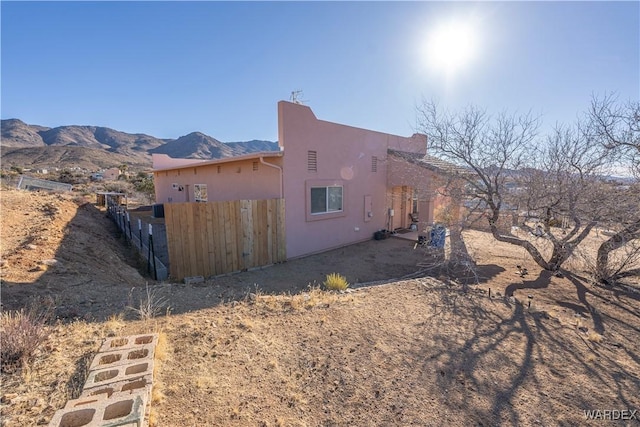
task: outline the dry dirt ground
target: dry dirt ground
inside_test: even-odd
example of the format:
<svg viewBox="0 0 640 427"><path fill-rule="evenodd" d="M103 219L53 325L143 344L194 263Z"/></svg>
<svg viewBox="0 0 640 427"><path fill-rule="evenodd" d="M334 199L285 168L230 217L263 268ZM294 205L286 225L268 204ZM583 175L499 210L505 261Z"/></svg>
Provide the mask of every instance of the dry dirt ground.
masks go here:
<svg viewBox="0 0 640 427"><path fill-rule="evenodd" d="M3 426L46 425L54 412L79 393L88 365L104 337L151 331L161 332L167 343L156 371L152 423L162 426L355 426L640 425L640 412L632 420L588 421L584 410L640 411L640 294L632 288L602 288L589 282L577 259L569 263L576 275L550 276L537 268L521 250L495 241L483 232L466 232L465 238L478 263L479 283L466 289L458 283L413 274L427 256L410 242L394 239L368 242L258 270L213 279L195 286L173 283L156 283L138 274L134 258L102 211L73 196L1 191L2 310L17 309L35 301L51 306L57 318L50 326L51 336L26 370L3 375L0 408ZM353 291L340 294L318 288L326 273L343 273L352 284ZM146 299L145 282L160 309L155 319L138 320L139 301ZM514 266L525 265L530 273L521 279ZM601 237L594 235L590 244L594 246Z"/></svg>

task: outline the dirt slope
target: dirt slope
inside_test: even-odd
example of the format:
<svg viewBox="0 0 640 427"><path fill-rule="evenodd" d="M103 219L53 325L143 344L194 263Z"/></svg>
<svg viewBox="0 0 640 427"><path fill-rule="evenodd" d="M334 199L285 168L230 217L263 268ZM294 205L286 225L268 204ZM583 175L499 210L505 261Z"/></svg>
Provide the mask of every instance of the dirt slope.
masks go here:
<svg viewBox="0 0 640 427"><path fill-rule="evenodd" d="M25 305L31 298L51 297L57 308L57 315L61 318L72 318L84 316L88 319L99 317L103 318L126 306L126 296L131 287L144 284L145 280L134 268L127 264L128 251L116 238L116 229L104 215L83 197L66 194L53 194L11 190L0 192L2 226L0 230L2 266L2 304L5 309L16 309Z"/></svg>
<svg viewBox="0 0 640 427"><path fill-rule="evenodd" d="M509 426L602 425L602 421L586 421L584 410L640 410L640 295L632 290L598 288L580 276L552 277L536 268L519 249L497 243L484 233L469 232L464 235L478 262L480 283L468 289L426 277L400 281L388 279L413 273L426 256L410 242L394 239L365 243L255 271L217 278L194 286L175 283L156 284L141 276L132 265L130 254L103 212L73 196L1 191L2 309L20 308L36 297L52 300L58 320L50 326L51 338L36 354L33 366L2 378L0 413L3 427L45 425L56 410L78 394L88 364L105 336L157 331L166 337L165 359L156 369L153 423L162 426L441 426ZM330 271L345 274L353 284L380 280L383 284L362 286L344 295L314 289ZM135 309L148 281L156 302L164 297L170 307L157 305L162 316L146 321L137 320ZM514 268L525 263L530 275L521 278ZM640 425L638 418L604 425Z"/></svg>

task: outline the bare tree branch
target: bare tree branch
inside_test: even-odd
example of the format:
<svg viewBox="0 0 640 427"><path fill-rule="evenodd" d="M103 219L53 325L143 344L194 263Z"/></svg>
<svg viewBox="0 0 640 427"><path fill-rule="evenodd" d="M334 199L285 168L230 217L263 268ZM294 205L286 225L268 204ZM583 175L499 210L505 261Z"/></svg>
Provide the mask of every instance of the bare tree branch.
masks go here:
<svg viewBox="0 0 640 427"><path fill-rule="evenodd" d="M598 175L610 161L609 150L604 146L591 144L579 127L560 126L547 138L546 145L536 140L540 120L530 114L518 115L499 114L495 118L473 106L455 114L441 109L433 101L424 103L419 109L421 131L427 135L431 152L457 164L466 166L472 173L460 177L488 212L488 225L496 240L523 247L543 269L557 271L600 220L604 213L604 209L593 209L593 192L598 182ZM553 251L548 260L531 240L498 229L500 217L515 210L525 211L527 217L534 216L542 221L545 239L552 243ZM532 230L525 222L523 228ZM560 230L558 225L569 226Z"/></svg>

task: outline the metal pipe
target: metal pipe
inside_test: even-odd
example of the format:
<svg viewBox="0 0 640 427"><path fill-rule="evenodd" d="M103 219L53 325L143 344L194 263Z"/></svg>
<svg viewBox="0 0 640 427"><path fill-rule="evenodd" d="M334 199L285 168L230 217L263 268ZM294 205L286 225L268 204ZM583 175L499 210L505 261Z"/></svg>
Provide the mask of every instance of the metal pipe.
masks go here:
<svg viewBox="0 0 640 427"><path fill-rule="evenodd" d="M262 156L260 156L259 161L260 159L260 163L265 165L271 167L275 168L279 170L279 180L280 194L280 198L283 198L284 189L283 188L283 171L282 167L279 166L271 163L266 162Z"/></svg>

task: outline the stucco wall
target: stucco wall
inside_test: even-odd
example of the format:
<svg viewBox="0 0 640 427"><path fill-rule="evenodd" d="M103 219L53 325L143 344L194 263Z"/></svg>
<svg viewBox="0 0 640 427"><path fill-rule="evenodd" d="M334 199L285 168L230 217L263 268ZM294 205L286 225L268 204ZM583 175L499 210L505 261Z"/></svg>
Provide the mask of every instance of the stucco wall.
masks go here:
<svg viewBox="0 0 640 427"><path fill-rule="evenodd" d="M284 149L284 193L286 205L287 255L290 258L317 252L372 238L374 232L387 227L388 220L387 173L388 161L387 150L391 144L393 148L409 150L427 148L422 136L405 138L374 131L318 120L309 107L282 101L278 105L279 143ZM327 184L343 185L343 213L310 215L309 187ZM308 150L317 151L317 172L308 171ZM377 159L376 172L372 171L374 155ZM371 216L365 212L365 206L370 203Z"/></svg>
<svg viewBox="0 0 640 427"><path fill-rule="evenodd" d="M208 201L224 201L244 199L268 199L281 197L280 171L273 167L260 163L259 159L247 159L245 160L204 165L195 163L192 167L154 172L154 179L157 203L164 203L194 201L194 184L207 184ZM264 158L265 162L275 164L281 167L282 159L278 157Z"/></svg>

